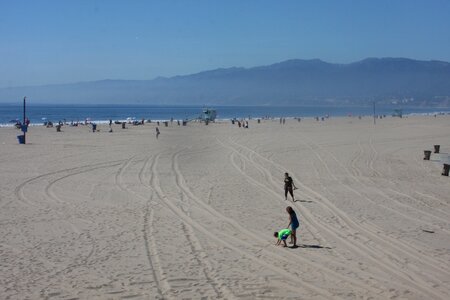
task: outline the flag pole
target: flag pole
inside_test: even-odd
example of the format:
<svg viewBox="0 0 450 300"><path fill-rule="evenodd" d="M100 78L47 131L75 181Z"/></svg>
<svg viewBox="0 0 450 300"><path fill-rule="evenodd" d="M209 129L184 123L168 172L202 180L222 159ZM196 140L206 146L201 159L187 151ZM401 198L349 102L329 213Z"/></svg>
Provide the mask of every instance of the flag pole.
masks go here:
<svg viewBox="0 0 450 300"><path fill-rule="evenodd" d="M375 112L376 114L375 107L375 101L373 101L373 111L374 125L376 125L376 117Z"/></svg>
<svg viewBox="0 0 450 300"><path fill-rule="evenodd" d="M26 95L23 100L23 121L22 126L27 126L26 125ZM25 145L26 143L26 130L23 130L24 142ZM24 128L26 127L22 127Z"/></svg>

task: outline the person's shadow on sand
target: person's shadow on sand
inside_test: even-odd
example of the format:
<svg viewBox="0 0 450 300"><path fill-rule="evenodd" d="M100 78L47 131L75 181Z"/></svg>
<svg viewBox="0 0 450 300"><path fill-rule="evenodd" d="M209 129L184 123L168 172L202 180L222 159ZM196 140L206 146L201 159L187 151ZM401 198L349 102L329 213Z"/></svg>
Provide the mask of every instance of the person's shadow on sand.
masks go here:
<svg viewBox="0 0 450 300"><path fill-rule="evenodd" d="M313 245L302 244L295 246L291 246L290 248L294 249L298 248L302 248L317 249L332 249L331 247L327 247L319 245Z"/></svg>
<svg viewBox="0 0 450 300"><path fill-rule="evenodd" d="M293 201L294 202L299 202L308 203L312 203L314 202L310 200L306 200L298 199Z"/></svg>

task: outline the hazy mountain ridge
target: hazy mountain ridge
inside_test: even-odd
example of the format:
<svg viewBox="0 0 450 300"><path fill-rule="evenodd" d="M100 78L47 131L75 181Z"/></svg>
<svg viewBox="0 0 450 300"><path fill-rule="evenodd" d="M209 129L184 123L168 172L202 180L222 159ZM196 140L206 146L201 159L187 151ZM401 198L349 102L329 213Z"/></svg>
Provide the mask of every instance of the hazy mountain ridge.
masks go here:
<svg viewBox="0 0 450 300"><path fill-rule="evenodd" d="M406 99L414 105L433 105L450 106L450 63L441 61L421 61L404 58L368 58L357 62L346 64L332 64L317 59L309 60L293 59L269 65L250 68L231 67L205 71L193 74L167 78L159 77L152 80L106 80L42 86L4 88L0 89L0 102L14 102L26 95L35 102L46 103L115 103L174 104L287 105L314 104L360 104L375 100L381 102L400 101Z"/></svg>

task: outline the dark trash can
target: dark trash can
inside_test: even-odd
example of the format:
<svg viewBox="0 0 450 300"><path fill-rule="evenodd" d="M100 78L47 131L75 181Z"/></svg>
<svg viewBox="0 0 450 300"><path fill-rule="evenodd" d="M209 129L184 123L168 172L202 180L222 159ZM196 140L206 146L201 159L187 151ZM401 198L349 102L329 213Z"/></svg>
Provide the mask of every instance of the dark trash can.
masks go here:
<svg viewBox="0 0 450 300"><path fill-rule="evenodd" d="M187 125L187 121L183 121L182 124L182 126L186 126Z"/></svg>
<svg viewBox="0 0 450 300"><path fill-rule="evenodd" d="M261 121L259 118L257 121L258 124L262 122Z"/></svg>
<svg viewBox="0 0 450 300"><path fill-rule="evenodd" d="M168 121L165 121L164 124L165 127L168 127Z"/></svg>
<svg viewBox="0 0 450 300"><path fill-rule="evenodd" d="M431 152L430 150L425 150L424 153L424 160L430 160Z"/></svg>
<svg viewBox="0 0 450 300"><path fill-rule="evenodd" d="M122 122L122 129L126 129L126 122Z"/></svg>
<svg viewBox="0 0 450 300"><path fill-rule="evenodd" d="M440 145L434 145L434 153L440 153Z"/></svg>
<svg viewBox="0 0 450 300"><path fill-rule="evenodd" d="M97 124L92 124L92 131L95 132L96 132Z"/></svg>
<svg viewBox="0 0 450 300"><path fill-rule="evenodd" d="M61 125L57 124L59 125L56 125L56 130L57 132L61 132Z"/></svg>
<svg viewBox="0 0 450 300"><path fill-rule="evenodd" d="M17 137L19 144L25 144L25 136L23 135L18 135Z"/></svg>
<svg viewBox="0 0 450 300"><path fill-rule="evenodd" d="M448 164L443 164L443 168L442 175L445 176L449 176L450 165Z"/></svg>

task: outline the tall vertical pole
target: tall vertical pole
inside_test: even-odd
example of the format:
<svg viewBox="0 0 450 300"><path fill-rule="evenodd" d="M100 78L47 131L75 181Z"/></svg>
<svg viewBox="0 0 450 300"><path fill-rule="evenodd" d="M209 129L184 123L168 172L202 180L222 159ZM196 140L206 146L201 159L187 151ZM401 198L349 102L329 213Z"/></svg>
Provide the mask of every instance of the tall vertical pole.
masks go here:
<svg viewBox="0 0 450 300"><path fill-rule="evenodd" d="M376 118L375 105L375 101L373 101L373 111L374 125L376 124Z"/></svg>
<svg viewBox="0 0 450 300"><path fill-rule="evenodd" d="M26 95L23 100L23 122L22 126L27 126L26 125ZM25 145L26 143L26 132L27 131L23 130L24 142ZM24 128L26 127L22 127Z"/></svg>

